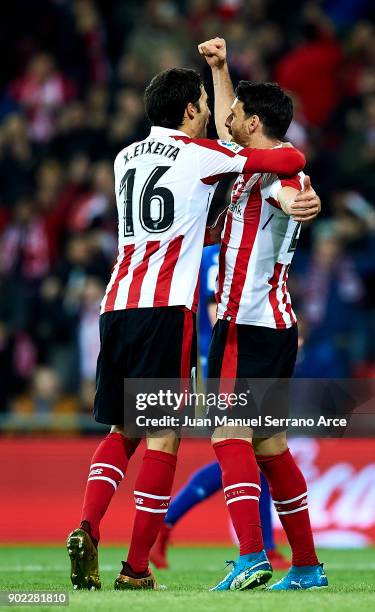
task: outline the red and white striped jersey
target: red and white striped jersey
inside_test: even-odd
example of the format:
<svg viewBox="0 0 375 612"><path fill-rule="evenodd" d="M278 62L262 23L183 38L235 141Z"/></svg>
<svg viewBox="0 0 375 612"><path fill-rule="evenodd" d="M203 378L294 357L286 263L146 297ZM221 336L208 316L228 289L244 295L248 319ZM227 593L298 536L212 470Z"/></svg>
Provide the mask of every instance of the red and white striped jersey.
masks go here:
<svg viewBox="0 0 375 612"><path fill-rule="evenodd" d="M154 126L146 140L127 146L117 156L114 164L115 186L119 222L118 231L118 255L101 307L101 313L120 309L179 305L194 309L207 215L211 199L218 181L228 174L238 174L247 169L252 150L242 148L234 143L226 143L204 139L191 139L182 132Z"/></svg>
<svg viewBox="0 0 375 612"><path fill-rule="evenodd" d="M304 173L300 173L290 178L280 178L274 174L244 174L238 177L234 185L223 231L219 260L219 269L216 287L216 299L218 306L218 318L249 325L262 326L281 329L291 327L296 321L287 286L288 272L296 246L300 231L300 224L283 212L277 199L277 194L283 186L290 186L299 190L303 188Z"/></svg>

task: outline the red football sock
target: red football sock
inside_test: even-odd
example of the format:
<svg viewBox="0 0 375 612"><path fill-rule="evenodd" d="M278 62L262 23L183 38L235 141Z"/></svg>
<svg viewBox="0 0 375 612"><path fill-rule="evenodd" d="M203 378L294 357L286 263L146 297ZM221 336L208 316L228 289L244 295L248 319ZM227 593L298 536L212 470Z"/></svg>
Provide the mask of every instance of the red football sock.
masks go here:
<svg viewBox="0 0 375 612"><path fill-rule="evenodd" d="M258 463L269 484L271 495L292 550L292 565L297 566L306 566L317 565L319 562L316 556L307 503L307 488L305 478L288 449L282 453L274 456L256 456Z"/></svg>
<svg viewBox="0 0 375 612"><path fill-rule="evenodd" d="M147 571L150 551L155 542L168 510L175 471L177 459L176 455L160 451L148 449L145 453L142 465L135 484L134 496L136 508L136 513L134 521L131 541L127 561L134 572L141 573Z"/></svg>
<svg viewBox="0 0 375 612"><path fill-rule="evenodd" d="M222 479L225 498L233 525L240 544L240 555L248 554L260 551L264 548L259 510L260 482L260 476L252 445L247 441L236 439L231 439L215 443L213 446L222 471Z"/></svg>
<svg viewBox="0 0 375 612"><path fill-rule="evenodd" d="M100 538L99 528L101 519L102 519L117 488L124 476L130 457L134 452L139 442L138 440L129 440L119 433L110 433L104 439L97 448L92 458L90 468L84 499L81 518L81 522L88 521L90 525L92 537L98 542Z"/></svg>

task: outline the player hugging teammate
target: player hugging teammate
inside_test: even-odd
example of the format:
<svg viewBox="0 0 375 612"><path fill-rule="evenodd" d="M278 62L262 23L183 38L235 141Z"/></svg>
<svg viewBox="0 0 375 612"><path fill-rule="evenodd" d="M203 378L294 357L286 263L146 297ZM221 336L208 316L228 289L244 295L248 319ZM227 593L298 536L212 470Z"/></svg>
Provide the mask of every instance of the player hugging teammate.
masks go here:
<svg viewBox="0 0 375 612"><path fill-rule="evenodd" d="M230 367L233 376L291 376L296 352L297 330L286 287L287 272L291 259L290 245L296 241L299 223L315 217L321 208L317 196L300 173L306 161L298 150L280 143L292 118L291 100L276 85L253 85L243 81L234 95L227 67L224 40L216 39L199 46L212 68L215 88L215 119L222 141L205 139L210 113L200 75L193 70L173 69L157 74L145 91L145 108L153 128L144 142L131 144L119 153L114 164L116 194L119 222L118 255L102 304L100 320L101 348L98 360L95 419L112 426L110 434L103 440L93 455L85 495L80 526L68 536L67 546L71 561L71 579L75 588L100 589L98 562L99 526L139 441L124 436L124 378L188 378L196 363L195 313L198 279L209 204L219 180L229 175L239 175L234 192L236 208L227 213L222 243L217 293L219 319L214 331L209 362L209 376L219 378ZM293 565L286 578L272 588L324 586L326 578L316 559L307 509L305 481L288 450L284 433L267 440L252 440L250 431L233 440L229 431L215 431L213 447L221 465L225 497L240 544L240 556L232 571L214 590L247 589L266 583L273 573L263 548L258 503L260 489L258 463L266 477L293 551ZM134 487L136 511L128 557L115 581L115 589L158 588L149 566L149 556L168 509L180 440L176 431L149 431L143 462ZM264 286L255 285L257 267L264 257L265 265L262 275ZM253 354L245 360L243 346L251 342ZM254 371L253 362L262 364L262 369Z"/></svg>

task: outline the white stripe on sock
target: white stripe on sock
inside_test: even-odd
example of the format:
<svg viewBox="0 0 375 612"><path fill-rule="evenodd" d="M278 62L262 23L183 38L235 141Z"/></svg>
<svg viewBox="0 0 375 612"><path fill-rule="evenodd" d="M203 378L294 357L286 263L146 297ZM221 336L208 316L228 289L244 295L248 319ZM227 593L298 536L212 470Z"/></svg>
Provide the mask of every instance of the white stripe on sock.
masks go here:
<svg viewBox="0 0 375 612"><path fill-rule="evenodd" d="M170 498L170 496L160 496L152 494L140 492L141 491L134 491L134 495L141 496L139 497L144 497L152 499L165 500L169 500Z"/></svg>
<svg viewBox="0 0 375 612"><path fill-rule="evenodd" d="M295 513L303 510L308 509L308 505L305 505L293 510L287 511L278 512L278 515L285 515Z"/></svg>
<svg viewBox="0 0 375 612"><path fill-rule="evenodd" d="M99 467L105 467L110 468L116 471L120 474L123 479L124 477L124 473L117 467L113 465L105 463L95 463L90 466L90 471L92 468Z"/></svg>
<svg viewBox="0 0 375 612"><path fill-rule="evenodd" d="M261 487L255 483L243 482L235 484L225 487L224 489L224 493L229 490L234 489L238 487L252 487L256 488L260 491L261 491Z"/></svg>
<svg viewBox="0 0 375 612"><path fill-rule="evenodd" d="M88 478L88 481L97 480L101 480L106 481L113 485L114 488L117 489L117 483L112 479L108 477L104 476L93 476Z"/></svg>
<svg viewBox="0 0 375 612"><path fill-rule="evenodd" d="M272 500L274 504L287 504L298 500L304 497L305 496L307 496L307 491L302 494L288 500L282 501L280 501Z"/></svg>
<svg viewBox="0 0 375 612"><path fill-rule="evenodd" d="M168 509L154 509L136 505L136 509L139 510L148 512L153 513L167 513Z"/></svg>
<svg viewBox="0 0 375 612"><path fill-rule="evenodd" d="M230 503L236 502L241 500L252 499L258 501L259 501L259 498L256 496L240 496L238 497L237 497L227 500L227 505L232 504Z"/></svg>

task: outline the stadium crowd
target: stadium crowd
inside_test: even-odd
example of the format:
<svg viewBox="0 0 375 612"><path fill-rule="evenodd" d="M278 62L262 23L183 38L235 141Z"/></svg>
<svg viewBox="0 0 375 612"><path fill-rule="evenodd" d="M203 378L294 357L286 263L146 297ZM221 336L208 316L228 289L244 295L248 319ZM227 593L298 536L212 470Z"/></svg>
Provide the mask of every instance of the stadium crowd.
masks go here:
<svg viewBox="0 0 375 612"><path fill-rule="evenodd" d="M303 233L292 268L290 286L303 340L296 375L323 377L369 376L375 371L375 132L375 8L370 0L325 0L320 2L264 0L147 0L15 0L1 7L0 42L0 375L1 389L0 412L91 411L97 353L99 348L98 319L99 306L116 252L117 225L112 166L115 155L124 146L149 134L142 101L145 84L160 70L174 66L194 66L204 74L211 95L210 71L196 51L197 43L217 35L226 38L233 80L277 81L294 94L295 116L287 137L307 154L309 174L322 200L322 216Z"/></svg>

